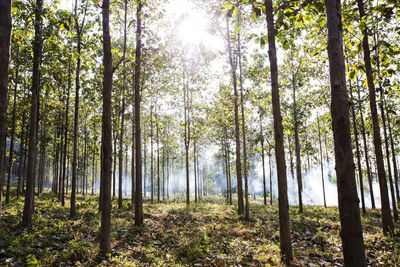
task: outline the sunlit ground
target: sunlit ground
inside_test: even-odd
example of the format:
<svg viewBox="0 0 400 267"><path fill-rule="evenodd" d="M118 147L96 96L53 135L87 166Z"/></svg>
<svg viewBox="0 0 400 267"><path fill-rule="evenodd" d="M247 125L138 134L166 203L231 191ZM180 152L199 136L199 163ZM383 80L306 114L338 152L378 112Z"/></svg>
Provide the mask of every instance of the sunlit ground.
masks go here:
<svg viewBox="0 0 400 267"><path fill-rule="evenodd" d="M97 212L97 198L88 196L78 196L78 216L74 219L68 219L69 207L61 207L52 193L46 193L36 203L36 212L32 230L26 230L20 227L23 204L23 197L18 202L13 195L12 202L4 207L4 215L0 223L0 265L21 265L29 263L43 265L82 265L86 266L115 264L122 266L137 265L160 266L164 265L173 266L263 266L269 264L273 266L280 264L279 248L278 212L275 200L272 206L262 206L262 198L250 199L251 221L245 221L236 214L235 206L226 205L223 197L218 196L207 197L197 204L186 205L181 197L164 203L150 204L147 200L144 205L145 219L144 226L140 228L134 226L133 212L128 200L124 200L124 208L118 211L116 201L113 202L112 233L112 242L113 252L109 259L98 258L98 241L97 237L100 225L100 216ZM339 231L338 210L334 208L311 207L307 206L303 214L298 214L296 207L291 207L291 222L294 262L298 266L339 266L343 264ZM368 210L368 215L362 218L368 263L372 265L393 266L400 264L400 244L398 240L383 236L380 226L379 211Z"/></svg>

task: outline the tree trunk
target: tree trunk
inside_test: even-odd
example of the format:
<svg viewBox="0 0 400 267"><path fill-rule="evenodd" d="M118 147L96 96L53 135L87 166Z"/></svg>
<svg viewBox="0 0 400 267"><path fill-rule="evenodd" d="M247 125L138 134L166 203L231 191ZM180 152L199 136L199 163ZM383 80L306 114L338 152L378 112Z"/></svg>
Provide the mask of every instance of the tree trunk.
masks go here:
<svg viewBox="0 0 400 267"><path fill-rule="evenodd" d="M132 148L131 167L131 200L132 208L133 208L135 201L135 178L136 180L135 171L135 155L136 151L135 146L135 125L136 127L135 118L136 114L135 113L135 108L133 103L133 107L132 126Z"/></svg>
<svg viewBox="0 0 400 267"><path fill-rule="evenodd" d="M100 251L104 257L105 256L112 251L110 246L111 236L111 177L112 155L112 122L111 118L112 114L112 105L111 101L112 87L112 77L113 75L112 64L111 41L109 24L110 4L110 0L103 0L102 12L103 20L103 64L104 68L103 85L103 102L102 135L103 133L102 142L102 167L103 173L102 180L102 199L99 200L103 202L101 216L100 239Z"/></svg>
<svg viewBox="0 0 400 267"><path fill-rule="evenodd" d="M398 184L398 171L397 167L396 156L393 139L391 124L390 118L387 107L386 105L386 111L387 121L389 132L390 141L392 154L392 158L394 174L395 183L393 184L395 185L397 202L399 205L400 201L400 198Z"/></svg>
<svg viewBox="0 0 400 267"><path fill-rule="evenodd" d="M245 187L245 219L249 220L249 208L248 189L248 185L247 152L246 137L246 133L244 105L243 80L242 74L241 43L241 39L240 30L237 35L238 41L238 55L239 71L240 93L241 117L242 115L242 127L243 149L243 167ZM239 9L238 16L238 25L240 28L241 24L241 6L239 6L239 0L237 0L237 4Z"/></svg>
<svg viewBox="0 0 400 267"><path fill-rule="evenodd" d="M76 213L76 196L77 174L77 164L78 138L79 116L79 101L80 79L81 55L81 43L82 25L79 25L78 21L78 17L76 17L76 26L75 24L77 35L77 61L75 81L75 91L76 89L75 98L75 102L74 125L74 129L73 136L74 134L73 147L72 172L72 178L71 185L72 183L71 196L70 217L75 217ZM75 16L77 16L78 1L75 0Z"/></svg>
<svg viewBox="0 0 400 267"><path fill-rule="evenodd" d="M243 188L242 181L242 172L240 146L240 128L239 119L238 100L237 81L236 72L237 64L233 62L230 33L229 26L229 18L227 15L226 19L227 31L228 46L229 58L232 74L232 80L234 92L234 105L235 127L235 132L236 154L236 165L237 183L238 205L238 214L244 214Z"/></svg>
<svg viewBox="0 0 400 267"><path fill-rule="evenodd" d="M8 168L7 173L8 171L8 176L6 194L6 203L9 203L10 190L12 175L13 175L12 170L13 164L14 144L15 136L15 132L16 110L16 104L17 90L19 75L19 47L17 53L16 66L14 92L13 106L12 115L11 137L10 146L9 157ZM1 191L4 188L0 187Z"/></svg>
<svg viewBox="0 0 400 267"><path fill-rule="evenodd" d="M113 163L112 180L112 197L115 198L116 186L116 174L117 156L117 142L118 138L117 135L116 130L114 130L112 131L113 135ZM118 118L117 125L119 124L119 120Z"/></svg>
<svg viewBox="0 0 400 267"><path fill-rule="evenodd" d="M0 190L0 218L2 213L2 205L4 177L5 166L4 165L6 152L7 118L8 96L8 79L9 71L10 49L10 42L12 26L11 14L11 10L12 0L7 0L0 3ZM41 23L39 17L37 23ZM36 41L35 44L39 44Z"/></svg>
<svg viewBox="0 0 400 267"><path fill-rule="evenodd" d="M364 120L363 116L361 100L360 93L360 88L358 85L358 80L357 78L357 83L358 91L357 89L358 95L358 107L360 115L361 125L362 129L363 143L364 147L365 159L367 170L367 174L369 186L370 193L371 203L372 208L375 209L375 203L373 189L372 183L371 170L369 160L367 142L365 128Z"/></svg>
<svg viewBox="0 0 400 267"><path fill-rule="evenodd" d="M290 263L293 258L290 233L289 214L289 209L287 191L287 185L286 168L284 146L284 141L282 121L280 106L278 82L278 72L275 39L275 31L273 13L272 0L265 0L268 32L269 57L271 72L272 100L275 140L275 150L278 174L278 190L279 212L280 236L280 246L283 262Z"/></svg>
<svg viewBox="0 0 400 267"><path fill-rule="evenodd" d="M327 207L326 202L325 186L324 177L323 159L322 148L321 136L320 127L319 118L317 113L317 118L318 132L318 136L320 151L320 158L321 176L322 183L323 195L324 205L325 209Z"/></svg>
<svg viewBox="0 0 400 267"><path fill-rule="evenodd" d="M165 201L165 148L164 143L162 150L162 200Z"/></svg>
<svg viewBox="0 0 400 267"><path fill-rule="evenodd" d="M334 141L336 166L338 193L338 199L341 228L341 235L345 266L366 266L363 238L355 177L355 173L352 149L351 138L349 114L349 102L347 96L345 66L343 48L342 26L341 13L341 5L340 1L334 0L326 0L325 3L327 15L328 39L328 52L332 98L331 103L332 124Z"/></svg>
<svg viewBox="0 0 400 267"><path fill-rule="evenodd" d="M143 210L142 187L142 149L140 113L140 101L141 103L140 86L141 53L142 45L141 40L142 28L141 21L143 2L139 0L137 8L137 19L136 42L136 51L135 74L135 121L136 153L136 175L135 210L135 225L139 226L143 224Z"/></svg>
<svg viewBox="0 0 400 267"><path fill-rule="evenodd" d="M17 193L17 199L18 199L22 191L23 185L23 180L25 160L24 161L25 155L25 125L26 115L24 111L23 113L22 120L21 135L20 139L19 160L18 174ZM0 213L1 215L1 211L0 209Z"/></svg>
<svg viewBox="0 0 400 267"><path fill-rule="evenodd" d="M160 144L159 135L159 125L158 116L156 116L157 120L156 121L156 133L157 151L157 201L160 202L160 153L159 142Z"/></svg>
<svg viewBox="0 0 400 267"><path fill-rule="evenodd" d="M69 119L69 104L70 98L71 78L71 56L69 56L68 67L68 79L67 98L65 110L64 139L64 143L63 164L62 176L61 185L61 200L62 206L65 206L65 183L66 177L67 163L68 145L69 141L68 139Z"/></svg>
<svg viewBox="0 0 400 267"><path fill-rule="evenodd" d="M263 194L264 204L265 206L267 202L266 189L266 184L265 169L265 165L264 140L262 122L262 113L261 109L259 113L260 119L259 118L260 122L261 145L262 166L263 178Z"/></svg>
<svg viewBox="0 0 400 267"><path fill-rule="evenodd" d="M147 137L145 135L146 132L144 127L143 132L143 137L144 141L143 148L143 158L144 156L143 162L144 166L143 181L143 197L146 198L146 187L147 169ZM167 193L168 195L168 190Z"/></svg>
<svg viewBox="0 0 400 267"><path fill-rule="evenodd" d="M386 180L382 150L379 121L378 116L376 104L376 100L374 80L372 70L369 46L368 35L368 29L366 26L362 32L363 36L363 42L364 60L369 91L369 98L372 122L375 152L377 164L379 185L380 185L381 201L382 222L383 230L384 234L394 235L394 229L393 220L391 215L390 208L388 192ZM366 19L366 13L365 15L363 0L357 0L361 20Z"/></svg>
<svg viewBox="0 0 400 267"><path fill-rule="evenodd" d="M303 212L302 191L302 178L301 163L300 146L298 125L297 110L296 93L296 89L295 82L296 84L295 74L293 74L292 77L293 100L294 125L295 143L296 168L296 172L298 187L299 208L299 212L301 213Z"/></svg>
<svg viewBox="0 0 400 267"><path fill-rule="evenodd" d="M356 118L354 107L355 102L354 101L351 82L349 79L349 86L351 106L351 110L353 121L353 128L355 141L356 147L356 152L358 171L360 183L360 189L362 204L362 209L364 216L366 213L365 200L364 196L363 179L361 163L361 159L359 146L358 133Z"/></svg>
<svg viewBox="0 0 400 267"><path fill-rule="evenodd" d="M196 139L194 139L193 144L193 164L194 176L195 192L195 203L199 202L198 201L197 186L197 171L196 164L197 166L196 161Z"/></svg>
<svg viewBox="0 0 400 267"><path fill-rule="evenodd" d="M123 84L122 99L121 120L121 124L119 144L120 145L119 150L119 179L118 186L119 184L118 191L118 208L121 209L122 207L122 194L123 166L123 152L124 128L125 106L125 102L126 80L126 50L127 28L127 0L124 0L124 34L123 57Z"/></svg>
<svg viewBox="0 0 400 267"><path fill-rule="evenodd" d="M389 143L387 133L386 121L386 117L384 109L384 100L383 89L380 85L381 97L381 101L379 105L380 106L382 122L383 126L383 130L385 146L386 157L387 161L387 165L389 181L390 191L392 203L393 211L393 217L396 222L398 220L398 216L396 204L396 199L392 176L390 160Z"/></svg>
<svg viewBox="0 0 400 267"><path fill-rule="evenodd" d="M27 227L31 227L32 219L34 196L35 168L36 163L37 145L38 107L39 102L40 80L40 66L42 47L42 16L43 0L36 0L35 11L35 36L33 46L33 61L32 88L31 103L29 139L28 166L27 182L25 194L25 199L23 215L23 225Z"/></svg>
<svg viewBox="0 0 400 267"><path fill-rule="evenodd" d="M154 198L154 164L153 145L153 106L151 106L150 119L150 139L151 145L150 157L151 171L150 175L151 191L151 204L153 204Z"/></svg>
<svg viewBox="0 0 400 267"><path fill-rule="evenodd" d="M270 205L272 205L273 196L272 185L272 166L271 161L272 153L271 155L271 150L270 148L268 153L269 161L269 171L270 193Z"/></svg>
<svg viewBox="0 0 400 267"><path fill-rule="evenodd" d="M290 134L287 134L288 146L289 152L290 166L290 170L292 178L292 179L296 178L294 176L294 167L293 158L292 147L291 143Z"/></svg>

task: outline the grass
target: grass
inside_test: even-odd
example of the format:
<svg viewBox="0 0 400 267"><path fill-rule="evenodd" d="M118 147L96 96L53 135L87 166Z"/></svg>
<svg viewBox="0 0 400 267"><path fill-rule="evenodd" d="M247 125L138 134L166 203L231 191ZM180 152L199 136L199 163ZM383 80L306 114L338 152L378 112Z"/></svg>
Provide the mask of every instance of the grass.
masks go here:
<svg viewBox="0 0 400 267"><path fill-rule="evenodd" d="M186 205L185 203L173 201L166 203L151 204L145 201L144 208L145 218L143 227L134 227L134 216L128 200L124 200L124 208L117 210L117 201L113 201L112 234L113 253L105 260L98 256L98 234L100 226L97 198L89 196L78 196L78 213L75 219L69 219L69 207L62 207L54 194L47 192L34 202L36 209L31 230L21 227L23 200L13 198L11 202L3 207L3 215L0 221L0 265L61 266L109 266L275 266L280 265L278 211L276 204L264 206L259 200L251 199L251 221L246 221L237 215L235 207L225 204L223 197L211 197L197 204ZM296 207L291 207L290 213L294 259L293 266L339 266L343 264L340 235L340 227L337 208L307 207L302 215L298 213ZM379 212L375 210L368 210L368 215L362 217L367 260L371 266L393 266L400 265L400 242L394 238L382 235Z"/></svg>

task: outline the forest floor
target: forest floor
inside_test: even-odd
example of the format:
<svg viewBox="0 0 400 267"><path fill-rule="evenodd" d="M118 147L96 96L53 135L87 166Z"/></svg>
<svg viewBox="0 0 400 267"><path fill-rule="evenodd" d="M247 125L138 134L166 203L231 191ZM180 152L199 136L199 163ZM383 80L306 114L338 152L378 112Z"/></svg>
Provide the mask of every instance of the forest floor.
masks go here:
<svg viewBox="0 0 400 267"><path fill-rule="evenodd" d="M242 266L280 266L279 248L278 205L262 205L260 196L257 200L251 199L251 221L246 221L237 215L235 207L225 204L223 197L213 197L199 203L188 206L182 202L171 201L167 203L152 204L145 202L144 207L145 217L144 226L138 228L134 226L133 213L128 200L124 200L124 208L118 211L116 201L113 202L112 233L112 242L113 252L108 259L101 259L98 255L98 234L100 226L100 216L98 212L97 198L89 196L78 196L78 215L73 219L69 219L69 208L61 206L53 193L44 193L35 203L36 211L34 216L32 229L28 230L21 227L23 199L17 200L13 199L9 204L4 205L3 217L0 221L0 266L30 265L35 266L97 266ZM343 262L339 232L338 208L306 207L302 215L298 213L296 207L291 207L290 211L294 259L293 266L342 266ZM399 239L384 236L380 227L379 211L368 209L368 214L362 217L367 260L370 266L400 266L400 243Z"/></svg>

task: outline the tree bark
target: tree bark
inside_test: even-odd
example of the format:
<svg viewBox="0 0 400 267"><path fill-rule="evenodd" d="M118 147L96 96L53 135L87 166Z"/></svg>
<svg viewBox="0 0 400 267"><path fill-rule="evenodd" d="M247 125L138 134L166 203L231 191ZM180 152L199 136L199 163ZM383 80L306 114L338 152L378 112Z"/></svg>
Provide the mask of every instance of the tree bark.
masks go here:
<svg viewBox="0 0 400 267"><path fill-rule="evenodd" d="M124 130L125 108L125 102L126 80L126 52L127 30L127 0L124 0L124 34L123 57L123 84L122 99L121 120L121 124L119 144L120 145L119 150L119 179L118 186L119 184L118 193L118 208L121 209L122 207L122 190L123 184L122 186L123 176L123 150Z"/></svg>
<svg viewBox="0 0 400 267"><path fill-rule="evenodd" d="M265 0L267 25L268 31L268 37L269 57L271 73L272 103L274 123L275 145L275 150L278 175L278 190L279 214L280 236L280 248L283 262L288 264L292 261L293 257L290 233L289 214L289 209L287 191L287 183L286 168L284 146L284 141L282 121L280 106L278 82L278 71L275 38L275 28L274 24L272 0Z"/></svg>
<svg viewBox="0 0 400 267"><path fill-rule="evenodd" d="M353 122L353 126L354 136L356 147L356 152L358 171L360 183L360 189L362 205L362 211L365 216L366 213L365 200L364 196L363 179L361 163L360 149L359 147L358 132L355 113L354 104L355 104L353 96L351 81L349 79L349 86L351 106L351 111Z"/></svg>
<svg viewBox="0 0 400 267"><path fill-rule="evenodd" d="M396 159L396 155L394 146L394 142L392 132L390 117L388 112L387 105L386 107L386 111L387 121L389 132L390 141L392 156L393 168L394 172L394 176L395 184L394 182L396 193L397 202L399 205L400 201L400 198L398 184L398 172Z"/></svg>
<svg viewBox="0 0 400 267"><path fill-rule="evenodd" d="M371 170L369 161L367 141L365 127L363 115L362 108L360 92L360 88L358 85L358 80L357 78L357 83L358 91L357 89L358 95L358 107L360 115L361 125L362 129L363 143L365 156L365 160L367 169L367 174L369 186L370 193L371 203L372 208L375 209L375 203L373 189L372 183Z"/></svg>
<svg viewBox="0 0 400 267"><path fill-rule="evenodd" d="M373 130L374 145L377 164L379 185L380 185L381 201L382 222L383 230L384 234L394 235L394 229L393 220L391 215L388 192L385 173L383 157L379 122L376 104L376 100L374 80L372 72L371 60L370 53L368 37L368 30L366 26L362 32L363 36L363 42L364 60L369 91L369 98L372 122ZM365 20L366 16L364 8L363 0L357 0L358 6L359 11L361 20Z"/></svg>
<svg viewBox="0 0 400 267"><path fill-rule="evenodd" d="M8 176L6 194L6 203L9 203L10 189L11 181L13 173L12 174L13 160L14 148L15 132L16 110L16 105L17 91L19 75L19 47L17 47L18 51L17 52L16 67L15 78L14 87L14 91L12 117L11 135L10 148L9 157L8 168L7 173L8 171ZM4 188L0 187L1 191Z"/></svg>
<svg viewBox="0 0 400 267"><path fill-rule="evenodd" d="M343 35L342 30L341 7L340 1L334 0L326 0L325 3L327 16L328 38L328 52L330 76L331 88L331 105L332 123L335 153L338 193L338 198L341 227L341 234L345 266L366 266L363 238L358 200L355 177L355 172L352 149L351 138L349 114L349 102L347 96L345 66L343 48Z"/></svg>
<svg viewBox="0 0 400 267"><path fill-rule="evenodd" d="M27 227L31 227L32 219L34 195L35 170L37 150L37 142L38 110L40 86L40 62L42 50L42 18L43 0L36 0L35 11L35 35L33 47L33 63L32 86L31 103L29 139L28 165L27 184L26 183L25 199L23 215L23 225Z"/></svg>
<svg viewBox="0 0 400 267"><path fill-rule="evenodd" d="M319 144L320 150L320 159L321 177L322 182L323 196L324 205L325 209L327 207L326 202L325 186L324 177L323 159L322 149L321 136L320 127L319 118L317 114L318 135Z"/></svg>
<svg viewBox="0 0 400 267"><path fill-rule="evenodd" d="M241 117L242 115L242 127L243 149L243 167L245 187L245 193L244 191L245 199L245 219L249 220L249 205L248 190L248 186L247 153L246 137L245 114L244 110L243 83L241 49L241 39L240 30L237 35L238 41L238 55L239 71L240 93ZM240 28L241 24L241 8L239 5L239 0L237 0L237 4L239 9L238 16L238 25Z"/></svg>
<svg viewBox="0 0 400 267"><path fill-rule="evenodd" d="M102 170L103 174L102 179L102 199L99 200L103 202L101 216L100 239L100 251L104 257L105 256L112 251L110 243L111 239L111 177L112 155L112 122L111 118L112 114L112 105L111 101L113 69L112 64L111 41L109 24L110 4L110 0L103 0L102 12L103 22L103 63L104 67L103 86L103 106L102 129Z"/></svg>
<svg viewBox="0 0 400 267"><path fill-rule="evenodd" d="M296 172L298 187L299 208L299 212L302 213L303 211L302 190L302 180L301 161L299 135L298 125L297 110L296 93L296 89L295 82L296 84L295 74L293 74L292 77L293 100L294 125L295 143L296 168Z"/></svg>
<svg viewBox="0 0 400 267"><path fill-rule="evenodd" d="M264 204L265 206L267 202L266 189L266 184L265 169L265 165L264 140L262 122L262 112L260 109L259 116L260 125L261 143L261 149L262 163L263 181L263 194Z"/></svg>
<svg viewBox="0 0 400 267"><path fill-rule="evenodd" d="M238 100L237 79L236 72L237 64L233 62L230 33L229 26L229 18L227 15L226 19L227 31L228 46L229 58L232 74L232 80L234 92L234 105L235 127L235 132L236 154L236 165L237 183L238 205L238 214L244 214L243 188L242 181L242 174L240 140L240 126L239 119Z"/></svg>
<svg viewBox="0 0 400 267"><path fill-rule="evenodd" d="M7 0L0 3L0 190L0 218L2 213L2 205L4 177L5 166L4 166L6 150L7 111L8 103L8 79L9 71L10 49L10 42L12 26L11 14L11 10L12 0ZM37 22L40 23L39 17Z"/></svg>
<svg viewBox="0 0 400 267"><path fill-rule="evenodd" d="M139 226L143 224L143 209L142 186L142 150L141 129L140 104L141 100L140 87L141 61L141 56L142 44L141 40L142 28L142 10L143 4L141 0L139 0L137 8L137 19L136 42L136 51L135 74L135 121L136 153L136 178L135 207L135 225Z"/></svg>
<svg viewBox="0 0 400 267"><path fill-rule="evenodd" d="M79 101L80 79L81 55L81 46L82 30L84 25L83 21L81 26L78 21L78 15L77 10L78 6L78 2L79 1L75 0L75 11L76 21L75 25L77 36L77 61L75 81L75 91L76 89L75 98L75 102L74 125L74 129L73 136L74 134L73 147L72 172L72 178L71 185L72 183L71 196L70 217L75 217L76 213L76 196L77 174L77 162L78 138L79 116ZM86 16L86 10L85 13Z"/></svg>

